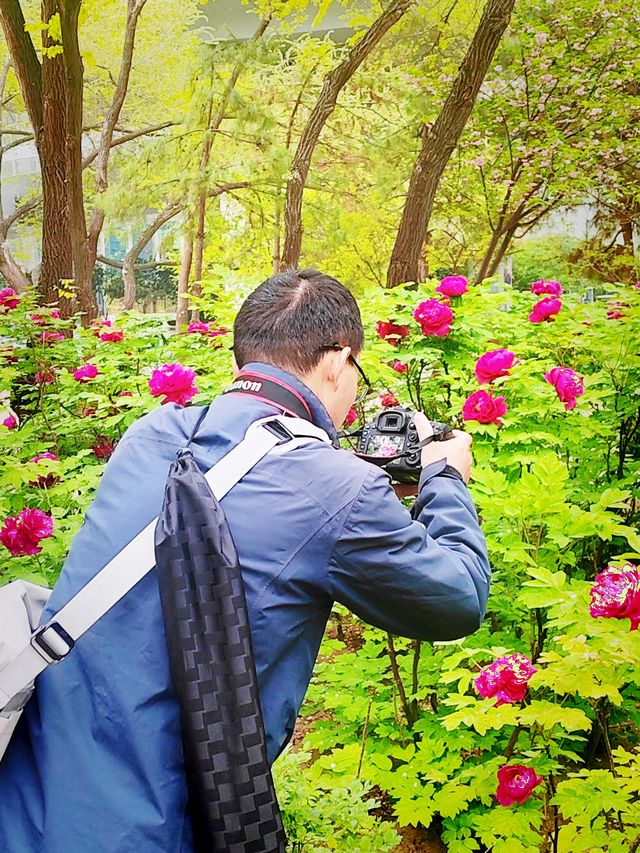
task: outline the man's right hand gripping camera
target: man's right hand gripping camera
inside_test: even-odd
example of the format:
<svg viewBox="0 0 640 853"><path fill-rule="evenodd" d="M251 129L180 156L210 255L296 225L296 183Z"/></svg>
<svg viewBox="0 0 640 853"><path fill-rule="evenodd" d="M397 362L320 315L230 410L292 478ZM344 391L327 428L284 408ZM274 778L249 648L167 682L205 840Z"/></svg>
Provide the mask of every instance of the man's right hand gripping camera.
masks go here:
<svg viewBox="0 0 640 853"><path fill-rule="evenodd" d="M443 423L431 421L433 436L421 443L412 420L416 412L409 408L398 407L384 410L364 426L357 451L358 455L384 468L391 476L394 481L401 483L418 483L421 470L421 448L432 441L445 441L454 437L449 425Z"/></svg>

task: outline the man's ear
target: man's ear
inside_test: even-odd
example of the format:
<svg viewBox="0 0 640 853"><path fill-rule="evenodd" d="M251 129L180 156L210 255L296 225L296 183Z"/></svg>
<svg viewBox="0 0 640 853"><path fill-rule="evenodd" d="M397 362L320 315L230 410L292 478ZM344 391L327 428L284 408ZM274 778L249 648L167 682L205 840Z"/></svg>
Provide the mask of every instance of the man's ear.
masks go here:
<svg viewBox="0 0 640 853"><path fill-rule="evenodd" d="M345 368L351 353L350 347L343 347L342 349L333 351L330 354L328 378L330 381L337 385Z"/></svg>

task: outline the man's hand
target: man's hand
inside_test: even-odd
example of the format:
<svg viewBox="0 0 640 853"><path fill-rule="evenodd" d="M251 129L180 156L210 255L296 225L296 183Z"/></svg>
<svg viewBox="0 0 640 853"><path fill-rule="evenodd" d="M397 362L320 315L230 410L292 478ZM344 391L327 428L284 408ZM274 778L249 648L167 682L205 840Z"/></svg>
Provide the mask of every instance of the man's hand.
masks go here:
<svg viewBox="0 0 640 853"><path fill-rule="evenodd" d="M465 483L470 479L473 460L471 452L472 436L460 430L453 430L454 438L440 442L432 442L421 450L421 462L422 468L436 461L443 459L460 473ZM417 412L413 419L420 441L432 435L433 430L429 421L424 414Z"/></svg>

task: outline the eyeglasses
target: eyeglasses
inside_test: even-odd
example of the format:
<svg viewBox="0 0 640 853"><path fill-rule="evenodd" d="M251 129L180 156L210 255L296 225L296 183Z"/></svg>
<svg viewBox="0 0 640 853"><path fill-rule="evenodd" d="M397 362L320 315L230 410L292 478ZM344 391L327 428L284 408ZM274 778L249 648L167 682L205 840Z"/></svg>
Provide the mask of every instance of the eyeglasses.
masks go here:
<svg viewBox="0 0 640 853"><path fill-rule="evenodd" d="M372 385L361 366L352 354L349 354L348 359L351 364L355 367L359 374L360 379L358 392L353 405L362 404L372 391ZM342 350L343 346L338 343L328 345L324 345L319 348L322 351L335 351Z"/></svg>

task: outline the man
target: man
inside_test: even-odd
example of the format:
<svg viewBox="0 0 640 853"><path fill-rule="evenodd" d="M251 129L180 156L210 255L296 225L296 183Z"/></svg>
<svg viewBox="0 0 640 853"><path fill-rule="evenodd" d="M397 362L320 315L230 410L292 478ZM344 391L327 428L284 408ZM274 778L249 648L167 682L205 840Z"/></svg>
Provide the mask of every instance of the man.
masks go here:
<svg viewBox="0 0 640 853"><path fill-rule="evenodd" d="M485 544L465 482L471 472L470 437L458 431L449 442L427 445L422 452L423 472L413 520L395 496L386 473L325 441L312 441L280 457L276 452L265 457L221 501L235 542L244 579L269 759L272 763L291 736L333 602L338 600L371 624L407 637L440 640L462 637L478 629L485 611L490 575ZM178 707L171 683L156 576L152 571L83 637L63 663L44 672L0 769L0 851L7 853L103 853L192 851ZM333 440L358 392L363 331L357 303L339 282L314 270L286 272L264 282L242 305L234 326L235 389L212 402L190 446L202 471L208 469L240 441L253 421L291 410L312 421ZM46 618L60 608L160 512L167 472L203 409L168 404L141 419L126 433L109 463L97 495L70 552L47 610ZM255 390L270 383L285 395L277 403ZM425 416L415 417L421 439L431 434Z"/></svg>

